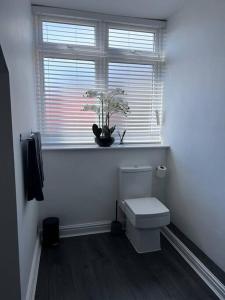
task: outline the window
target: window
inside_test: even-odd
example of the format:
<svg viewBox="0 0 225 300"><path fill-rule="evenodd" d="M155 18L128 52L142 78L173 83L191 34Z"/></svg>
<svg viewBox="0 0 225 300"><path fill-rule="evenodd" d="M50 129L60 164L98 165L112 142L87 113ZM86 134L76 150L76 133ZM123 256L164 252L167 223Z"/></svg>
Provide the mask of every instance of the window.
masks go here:
<svg viewBox="0 0 225 300"><path fill-rule="evenodd" d="M38 109L40 131L43 137L43 144L81 144L94 143L92 124L97 122L97 118L94 112L82 110L85 101L83 94L89 89L109 90L115 88L121 88L125 90L125 99L129 102L130 112L127 118L118 115L111 121L111 125L116 124L119 130L127 130L125 141L129 143L161 143L161 129L163 86L162 76L163 72L162 37L164 22L156 21L139 20L130 18L120 18L102 15L73 12L74 16L63 13L51 13L51 9L42 9L35 8L37 36L36 40Z"/></svg>

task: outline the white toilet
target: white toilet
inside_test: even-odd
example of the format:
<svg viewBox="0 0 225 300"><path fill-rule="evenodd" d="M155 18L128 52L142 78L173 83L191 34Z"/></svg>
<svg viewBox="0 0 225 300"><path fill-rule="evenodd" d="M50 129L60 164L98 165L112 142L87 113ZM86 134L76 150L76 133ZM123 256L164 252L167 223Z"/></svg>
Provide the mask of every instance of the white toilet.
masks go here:
<svg viewBox="0 0 225 300"><path fill-rule="evenodd" d="M152 167L147 166L145 167L123 167L119 168L119 206L125 215L126 221L126 234L135 249L138 253L142 253L156 251L161 249L160 244L160 228L170 223L170 213L167 207L158 200L157 198L151 197L152 187L152 180L153 172Z"/></svg>

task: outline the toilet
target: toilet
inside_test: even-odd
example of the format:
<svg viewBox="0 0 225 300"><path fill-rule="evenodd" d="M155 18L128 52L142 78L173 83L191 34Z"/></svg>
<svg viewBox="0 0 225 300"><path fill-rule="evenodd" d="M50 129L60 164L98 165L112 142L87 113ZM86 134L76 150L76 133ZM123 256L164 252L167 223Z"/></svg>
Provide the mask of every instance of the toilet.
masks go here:
<svg viewBox="0 0 225 300"><path fill-rule="evenodd" d="M160 228L169 224L170 222L170 213L168 208L155 197L151 197L152 193L152 183L153 169L149 166L137 166L133 167L119 167L119 187L118 192L119 206L125 217L126 235L135 249L139 253L143 253L157 251L161 249L160 242Z"/></svg>

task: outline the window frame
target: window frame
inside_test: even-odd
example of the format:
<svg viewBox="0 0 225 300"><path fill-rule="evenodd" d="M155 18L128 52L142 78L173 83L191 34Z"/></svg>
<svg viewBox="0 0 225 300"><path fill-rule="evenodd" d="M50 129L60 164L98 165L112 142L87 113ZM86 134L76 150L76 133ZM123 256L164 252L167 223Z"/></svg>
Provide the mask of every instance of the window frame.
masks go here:
<svg viewBox="0 0 225 300"><path fill-rule="evenodd" d="M162 64L162 51L163 35L166 25L165 21L150 20L144 19L125 17L120 17L108 15L82 12L78 11L34 6L33 9L35 23L36 49L36 69L37 83L40 87L37 90L37 97L39 98L38 113L38 124L40 131L45 121L43 112L44 100L44 57L55 58L79 59L94 61L96 69L96 75L104 84L106 89L108 85L108 67L110 62L149 64L153 65L155 69L154 76L155 78L159 76L159 68ZM55 22L71 24L77 24L91 26L95 26L95 30L96 46L71 45L52 43L47 43L43 41L42 24L43 21L50 22ZM154 52L149 51L117 49L110 48L108 36L109 28L117 28L123 30L129 30L151 32L155 33L155 46L156 48ZM143 143L150 144L155 144L156 142L150 140ZM53 143L45 143L48 145ZM136 143L131 141L131 144ZM89 144L94 144L94 142ZM85 144L81 142L80 144Z"/></svg>
<svg viewBox="0 0 225 300"><path fill-rule="evenodd" d="M99 34L99 30L100 26L98 21L83 20L77 19L76 22L77 25L85 25L94 26L95 28L95 36L96 46L74 45L70 44L70 45L65 44L53 43L48 43L43 41L42 22L49 22L60 23L60 19L62 24L63 23L74 24L74 19L70 18L57 17L47 16L35 16L36 20L38 24L36 32L37 39L35 40L38 42L38 46L41 51L48 51L53 52L53 51L57 52L62 53L62 52L69 53L73 52L74 54L78 54L81 52L88 53L92 52L93 53L98 53L100 50L100 46L98 34Z"/></svg>

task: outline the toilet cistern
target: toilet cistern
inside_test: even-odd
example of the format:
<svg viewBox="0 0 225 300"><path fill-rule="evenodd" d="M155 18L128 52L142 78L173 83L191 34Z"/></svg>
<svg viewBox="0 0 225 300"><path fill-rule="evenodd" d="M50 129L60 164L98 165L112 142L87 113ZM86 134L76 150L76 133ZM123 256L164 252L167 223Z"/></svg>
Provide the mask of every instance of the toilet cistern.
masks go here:
<svg viewBox="0 0 225 300"><path fill-rule="evenodd" d="M152 186L153 168L150 166L135 166L131 167L123 167L119 168L119 192L118 197L119 201L119 205L125 216L126 222L126 235L138 253L142 253L156 251L161 249L160 244L160 228L170 223L170 213L167 207L156 198L152 196Z"/></svg>

